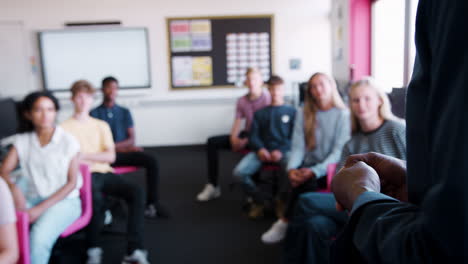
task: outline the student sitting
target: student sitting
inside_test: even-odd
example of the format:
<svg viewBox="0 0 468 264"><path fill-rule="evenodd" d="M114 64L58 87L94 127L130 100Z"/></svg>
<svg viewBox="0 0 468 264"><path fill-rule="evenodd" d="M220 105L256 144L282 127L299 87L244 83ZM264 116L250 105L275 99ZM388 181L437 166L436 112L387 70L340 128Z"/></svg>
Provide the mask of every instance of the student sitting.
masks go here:
<svg viewBox="0 0 468 264"><path fill-rule="evenodd" d="M322 73L316 73L309 79L307 92L305 94L305 100L303 111L298 111L292 141L291 153L287 168L288 177L284 177L285 181L282 185L283 191L289 190L290 194L286 201L286 208L284 213L261 238L264 243L273 243L282 240L286 231L288 219L293 215L293 211L297 198L301 193L315 191L317 187L317 179L325 177L328 164L338 162L343 146L349 138L350 134L349 116L348 111L339 94L334 80Z"/></svg>
<svg viewBox="0 0 468 264"><path fill-rule="evenodd" d="M55 124L56 117L59 106L57 99L47 92L35 92L28 95L22 103L22 114L25 120L21 130L25 133L17 134L14 143L3 163L0 170L0 174L10 187L17 209L28 212L31 225L30 232L30 255L33 264L47 264L53 247L60 234L76 220L81 216L81 202L79 198L79 190L82 180L78 170L78 156L80 149L79 144L74 137ZM14 184L10 178L10 173L20 164L21 173Z"/></svg>
<svg viewBox="0 0 468 264"><path fill-rule="evenodd" d="M71 89L72 97L72 101L74 105L74 113L72 117L61 124L61 126L75 136L81 145L80 161L89 164L92 175L93 209L93 216L87 230L88 264L96 264L101 263L102 255L102 251L100 241L100 235L104 221L104 201L103 194L121 198L127 203L128 207L127 238L128 242L127 249L127 256L124 257L123 263L137 263L144 264L148 263L147 256L147 252L143 248L144 202L144 192L139 185L130 181L119 175L113 174L113 168L109 165L115 161L115 148L111 131L107 123L89 116L95 90L89 82L82 80L74 83Z"/></svg>
<svg viewBox="0 0 468 264"><path fill-rule="evenodd" d="M116 104L116 99L118 91L118 81L113 77L106 77L102 82L103 103L99 106L91 111L90 116L97 118L107 122L110 126L115 144L116 155L116 159L112 166L131 166L142 167L146 169L147 191L145 216L149 218L159 217L168 218L168 211L159 203L159 172L158 163L154 156L146 152L140 147L135 146L135 132L133 120L130 111L126 108Z"/></svg>
<svg viewBox="0 0 468 264"><path fill-rule="evenodd" d="M375 152L405 160L406 156L405 125L391 113L389 101L385 93L379 90L370 79L364 79L353 84L349 92L351 113L352 137L345 145L337 169L342 168L348 155L371 152ZM309 193L300 195L294 217L290 221L285 241L285 263L328 263L331 240L345 224L348 218L347 213L337 211L335 206L336 202L332 193Z"/></svg>
<svg viewBox="0 0 468 264"><path fill-rule="evenodd" d="M19 254L18 251L18 242L16 226L16 218L14 205L12 197L9 189L3 178L0 177L0 263L13 264L17 262Z"/></svg>
<svg viewBox="0 0 468 264"><path fill-rule="evenodd" d="M208 182L203 189L197 196L197 201L208 201L218 197L222 194L220 188L218 185L218 170L219 164L218 151L222 149L232 149L232 151L239 151L246 148L248 141L248 135L252 121L254 112L271 104L270 95L262 90L263 83L262 76L259 70L254 68L249 68L246 73L246 78L245 85L249 88L249 93L237 100L235 119L231 131L231 135L226 135L210 137L207 142ZM245 120L245 126L242 132L241 130L242 120Z"/></svg>
<svg viewBox="0 0 468 264"><path fill-rule="evenodd" d="M271 105L255 112L249 139L249 147L252 151L241 160L234 170L234 176L242 182L245 191L248 196L253 198L254 202L251 206L249 214L249 218L257 218L263 215L264 200L251 177L259 171L263 163L286 163L291 144L291 139L296 110L290 106L284 105L284 93L283 80L277 76L272 76L268 83L268 87L272 100Z"/></svg>

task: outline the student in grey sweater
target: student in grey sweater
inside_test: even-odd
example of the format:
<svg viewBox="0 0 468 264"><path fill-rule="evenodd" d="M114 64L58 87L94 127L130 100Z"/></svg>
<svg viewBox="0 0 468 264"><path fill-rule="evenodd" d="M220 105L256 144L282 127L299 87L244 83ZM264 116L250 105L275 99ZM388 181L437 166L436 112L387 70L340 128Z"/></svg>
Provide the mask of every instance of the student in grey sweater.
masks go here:
<svg viewBox="0 0 468 264"><path fill-rule="evenodd" d="M406 160L405 126L403 122L394 117L390 109L390 105L386 94L379 90L369 78L354 83L349 93L351 113L352 137L345 145L337 169L342 169L348 155L371 152L377 152L400 159ZM328 263L331 240L344 225L348 218L347 213L337 211L335 207L336 202L332 193L307 193L299 197L295 213L290 222L285 241L284 263Z"/></svg>
<svg viewBox="0 0 468 264"><path fill-rule="evenodd" d="M252 176L259 171L263 163L286 163L291 144L291 140L296 110L292 107L284 104L284 82L279 76L272 76L268 82L268 89L271 95L272 101L271 105L255 112L251 129L249 141L249 147L252 151L241 160L234 170L234 175L242 184L247 195L254 199L254 204L250 207L249 217L256 218L263 214L264 199L252 179Z"/></svg>
<svg viewBox="0 0 468 264"><path fill-rule="evenodd" d="M284 177L283 182L280 186L282 192L288 194L281 199L286 202L286 208L280 217L266 233L262 237L262 241L266 243L273 243L281 240L284 236L288 223L288 218L292 216L294 207L298 196L302 193L315 191L317 186L317 179L325 177L328 164L338 162L344 145L350 136L349 113L339 94L334 80L325 74L321 73L316 73L309 79L303 111L298 111L292 142L291 154L287 167L287 177Z"/></svg>

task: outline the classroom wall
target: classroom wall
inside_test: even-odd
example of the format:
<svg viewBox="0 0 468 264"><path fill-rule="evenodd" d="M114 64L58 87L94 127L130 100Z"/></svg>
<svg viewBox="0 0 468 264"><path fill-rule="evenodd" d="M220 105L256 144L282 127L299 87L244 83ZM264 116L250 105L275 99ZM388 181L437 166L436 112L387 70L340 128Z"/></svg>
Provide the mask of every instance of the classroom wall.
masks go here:
<svg viewBox="0 0 468 264"><path fill-rule="evenodd" d="M35 33L40 30L63 28L65 22L119 20L126 26L140 26L147 27L149 31L152 74L153 83L151 88L137 91L122 91L119 102L131 108L136 123L137 141L138 145L149 146L199 144L204 142L209 135L229 133L234 114L235 99L246 92L246 88L171 91L169 87L168 61L165 17L191 16L247 15L252 14L274 14L274 60L273 65L275 72L285 78L287 85L287 95L295 96L294 84L306 80L315 71L332 72L331 24L330 20L331 0L272 0L268 1L258 0L239 0L235 1L201 0L194 1L180 0L163 1L159 0L82 0L78 1L64 0L1 0L0 5L0 21L20 21L24 27L27 50L28 77L31 87L21 87L27 90L41 89L40 71L36 70L34 63L38 61L37 39ZM58 94L64 106L60 116L61 121L71 114L71 106L68 101L69 93ZM300 58L302 63L300 70L289 70L289 60L293 58Z"/></svg>
<svg viewBox="0 0 468 264"><path fill-rule="evenodd" d="M350 78L350 29L349 25L350 17L350 0L332 0L331 17L331 25L332 47L332 71L334 76L340 85L341 88L348 83Z"/></svg>

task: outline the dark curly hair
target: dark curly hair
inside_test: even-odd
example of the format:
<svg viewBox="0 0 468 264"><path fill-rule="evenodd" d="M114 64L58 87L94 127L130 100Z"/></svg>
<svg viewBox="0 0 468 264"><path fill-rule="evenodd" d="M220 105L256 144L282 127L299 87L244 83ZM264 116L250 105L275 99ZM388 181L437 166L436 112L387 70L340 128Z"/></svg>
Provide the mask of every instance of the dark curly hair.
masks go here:
<svg viewBox="0 0 468 264"><path fill-rule="evenodd" d="M50 99L53 103L56 111L59 111L60 107L58 99L49 92L37 91L38 92L33 92L27 95L23 100L20 105L19 110L19 125L18 130L20 133L34 131L34 126L32 122L26 118L26 113L31 112L35 104L41 97L45 97Z"/></svg>

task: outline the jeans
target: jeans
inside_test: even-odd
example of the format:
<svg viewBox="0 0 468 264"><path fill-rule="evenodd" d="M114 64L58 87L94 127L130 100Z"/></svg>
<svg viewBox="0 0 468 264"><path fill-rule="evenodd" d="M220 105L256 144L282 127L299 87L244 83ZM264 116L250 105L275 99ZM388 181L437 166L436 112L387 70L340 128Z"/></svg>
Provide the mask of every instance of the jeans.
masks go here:
<svg viewBox="0 0 468 264"><path fill-rule="evenodd" d="M30 238L31 264L47 264L50 258L51 252L56 241L63 232L76 220L81 216L81 202L79 198L67 198L60 201L49 208L33 223L30 229ZM40 202L34 201L29 203L34 206Z"/></svg>
<svg viewBox="0 0 468 264"><path fill-rule="evenodd" d="M61 234L73 223L81 216L81 201L79 197L75 197L73 198L66 198L58 202L43 212L40 216L30 227L30 232L29 236L30 240L30 246L31 264L48 264L54 244ZM47 199L36 197L32 198L27 196L30 181L24 177L19 177L16 183L17 187L25 194L26 199L26 207L29 209L41 203Z"/></svg>
<svg viewBox="0 0 468 264"><path fill-rule="evenodd" d="M237 181L241 182L244 189L247 195L252 196L257 200L263 200L263 198L259 197L259 192L255 182L252 177L261 169L263 163L255 152L251 152L242 158L242 159L234 169L233 174ZM279 163L281 168L284 168L286 163L288 159L289 153L285 153L287 154L283 154L283 157ZM255 198L258 197L258 199Z"/></svg>
<svg viewBox="0 0 468 264"><path fill-rule="evenodd" d="M284 243L283 263L287 264L312 263L329 263L330 248L332 239L345 224L348 218L347 213L337 211L335 207L335 200L332 193L307 193L299 196L294 216L290 220Z"/></svg>
<svg viewBox="0 0 468 264"><path fill-rule="evenodd" d="M221 136L216 136L208 138L206 146L207 159L208 173L208 182L214 186L218 186L218 177L219 163L218 150L226 150L231 149L230 136L228 135L223 135Z"/></svg>
<svg viewBox="0 0 468 264"><path fill-rule="evenodd" d="M127 236L128 243L127 248L127 253L131 253L136 249L143 249L144 208L144 192L139 185L130 181L119 175L111 173L92 173L93 212L93 216L87 230L87 240L88 248L99 247L100 239L100 235L104 221L104 212L105 208L103 195L109 195L114 197L123 199L127 203L128 209Z"/></svg>
<svg viewBox="0 0 468 264"><path fill-rule="evenodd" d="M150 154L145 152L129 152L127 153L117 153L115 162L112 166L132 166L141 167L145 168L146 172L146 179L147 185L146 196L146 205L159 203L159 168L158 163L156 158Z"/></svg>

